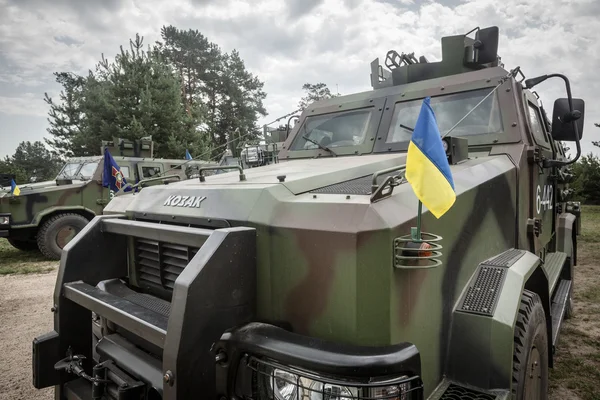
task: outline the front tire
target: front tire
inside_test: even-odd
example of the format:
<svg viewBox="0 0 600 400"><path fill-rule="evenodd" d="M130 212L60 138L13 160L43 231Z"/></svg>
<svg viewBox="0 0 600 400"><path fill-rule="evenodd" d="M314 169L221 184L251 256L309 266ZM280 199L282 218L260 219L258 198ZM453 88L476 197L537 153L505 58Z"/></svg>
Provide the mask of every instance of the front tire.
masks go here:
<svg viewBox="0 0 600 400"><path fill-rule="evenodd" d="M86 226L89 221L81 215L72 213L66 213L53 216L43 223L39 231L37 237L37 243L39 248L43 255L50 259L57 260L61 259L62 250L69 241Z"/></svg>
<svg viewBox="0 0 600 400"><path fill-rule="evenodd" d="M514 335L513 375L512 379L513 385L512 390L515 400L543 400L547 399L549 358L548 351L548 338L545 313L539 295L524 289L521 299Z"/></svg>
<svg viewBox="0 0 600 400"><path fill-rule="evenodd" d="M8 242L15 248L21 251L25 251L27 252L32 251L36 251L38 250L38 246L35 240L25 240L19 239L7 238Z"/></svg>

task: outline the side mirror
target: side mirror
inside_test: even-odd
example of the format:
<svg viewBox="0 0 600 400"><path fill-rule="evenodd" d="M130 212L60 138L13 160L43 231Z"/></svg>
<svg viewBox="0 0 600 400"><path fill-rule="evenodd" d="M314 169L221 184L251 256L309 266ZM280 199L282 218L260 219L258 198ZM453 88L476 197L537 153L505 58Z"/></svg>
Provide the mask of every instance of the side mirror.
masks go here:
<svg viewBox="0 0 600 400"><path fill-rule="evenodd" d="M478 64L486 64L494 62L497 60L499 37L499 28L495 26L478 30L475 36L475 41L473 45L474 49L474 61Z"/></svg>
<svg viewBox="0 0 600 400"><path fill-rule="evenodd" d="M565 141L576 141L582 138L584 123L585 102L581 99L572 98L573 108L573 113L570 112L569 103L567 98L560 98L555 101L553 110L552 129L552 136L554 140ZM577 137L573 126L573 121L575 121L579 137Z"/></svg>

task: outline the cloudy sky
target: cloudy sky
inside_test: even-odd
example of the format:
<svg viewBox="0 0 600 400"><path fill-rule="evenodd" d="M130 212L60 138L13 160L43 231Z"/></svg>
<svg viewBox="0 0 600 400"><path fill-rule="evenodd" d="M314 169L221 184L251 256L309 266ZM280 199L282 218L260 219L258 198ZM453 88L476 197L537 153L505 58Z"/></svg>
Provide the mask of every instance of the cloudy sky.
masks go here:
<svg viewBox="0 0 600 400"><path fill-rule="evenodd" d="M46 135L48 106L43 101L44 91L55 97L60 90L51 73L58 71L86 72L104 55L111 58L137 33L143 36L146 44L159 40L160 26L171 24L181 29L197 29L226 51L237 49L251 71L265 82L267 117L260 122L268 122L295 109L304 82L324 82L333 90L345 94L370 89L369 64L376 56L383 60L389 49L424 55L431 61L441 58L440 40L442 36L464 33L476 27L498 26L501 34L499 52L507 69L519 65L528 77L550 73L564 73L571 79L574 96L586 100L585 130L582 146L585 153L592 151L599 153L590 141L600 139L600 129L593 126L593 122L600 122L600 105L595 101L600 92L600 43L600 0L439 0L435 1L399 0L174 0L0 0L0 156L12 154L20 141L40 140ZM552 79L536 88L550 114L554 98L565 96L562 81Z"/></svg>

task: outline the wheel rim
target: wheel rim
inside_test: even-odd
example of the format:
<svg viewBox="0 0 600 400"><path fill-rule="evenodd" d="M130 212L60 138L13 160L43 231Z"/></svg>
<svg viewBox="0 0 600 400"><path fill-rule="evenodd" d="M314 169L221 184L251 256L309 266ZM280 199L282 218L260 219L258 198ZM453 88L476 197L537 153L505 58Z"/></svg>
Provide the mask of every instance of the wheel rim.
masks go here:
<svg viewBox="0 0 600 400"><path fill-rule="evenodd" d="M61 228L58 232L56 236L56 242L59 248L63 249L66 244L70 242L77 233L76 229L74 227L70 226L66 226L66 227Z"/></svg>
<svg viewBox="0 0 600 400"><path fill-rule="evenodd" d="M524 399L527 400L537 400L541 398L542 376L540 354L537 348L533 347L530 352L529 361L527 365L525 380Z"/></svg>

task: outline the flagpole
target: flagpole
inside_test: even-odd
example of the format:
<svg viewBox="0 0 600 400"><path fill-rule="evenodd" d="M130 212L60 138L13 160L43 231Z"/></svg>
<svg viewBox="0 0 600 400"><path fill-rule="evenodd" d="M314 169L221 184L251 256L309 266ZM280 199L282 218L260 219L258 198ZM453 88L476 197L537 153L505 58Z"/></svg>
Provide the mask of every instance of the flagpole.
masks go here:
<svg viewBox="0 0 600 400"><path fill-rule="evenodd" d="M411 236L412 240L416 242L422 242L421 227L422 203L419 199L418 203L417 224L416 229L415 227L411 227Z"/></svg>
<svg viewBox="0 0 600 400"><path fill-rule="evenodd" d="M422 207L422 203L419 199L418 205L417 224L417 240L421 241L422 240L421 231L421 221Z"/></svg>

